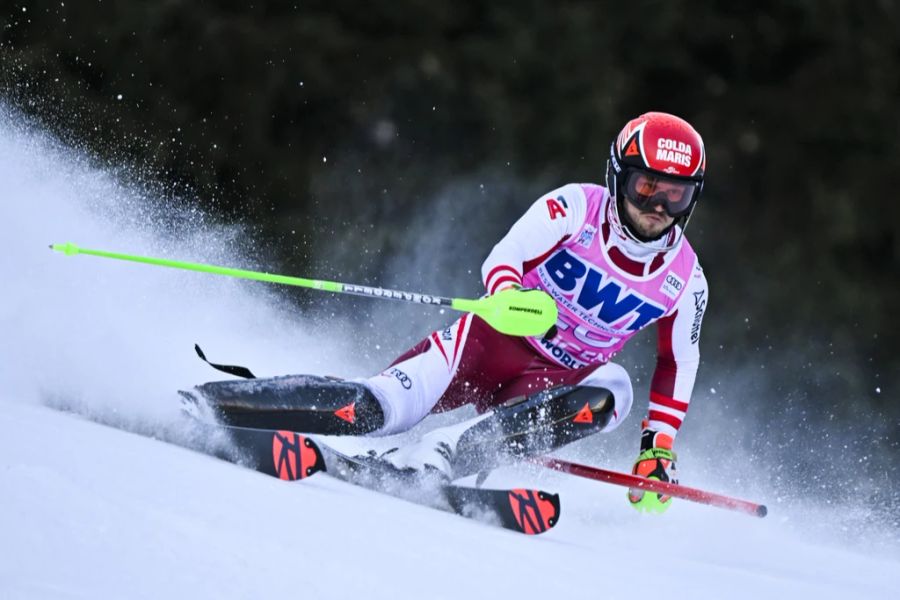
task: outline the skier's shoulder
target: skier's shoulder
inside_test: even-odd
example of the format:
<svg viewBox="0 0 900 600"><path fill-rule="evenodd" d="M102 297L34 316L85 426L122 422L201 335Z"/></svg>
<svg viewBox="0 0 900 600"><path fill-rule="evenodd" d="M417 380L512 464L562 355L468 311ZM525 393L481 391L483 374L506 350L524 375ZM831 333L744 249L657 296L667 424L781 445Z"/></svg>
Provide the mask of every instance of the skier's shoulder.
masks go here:
<svg viewBox="0 0 900 600"><path fill-rule="evenodd" d="M584 206L593 201L602 202L608 195L606 188L597 184L587 183L568 183L551 190L542 195L539 200L553 200L559 203L563 207L580 205Z"/></svg>
<svg viewBox="0 0 900 600"><path fill-rule="evenodd" d="M595 184L577 183L567 183L540 196L534 205L533 210L556 222L565 221L567 230L573 233L583 226L586 219L599 213L608 196L606 188Z"/></svg>

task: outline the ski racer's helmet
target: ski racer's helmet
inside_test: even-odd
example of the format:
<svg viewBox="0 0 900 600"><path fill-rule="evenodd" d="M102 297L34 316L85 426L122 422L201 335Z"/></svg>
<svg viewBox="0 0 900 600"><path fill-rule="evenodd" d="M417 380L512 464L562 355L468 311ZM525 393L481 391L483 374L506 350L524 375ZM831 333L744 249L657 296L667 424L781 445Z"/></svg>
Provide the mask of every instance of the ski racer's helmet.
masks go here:
<svg viewBox="0 0 900 600"><path fill-rule="evenodd" d="M686 121L676 116L660 112L648 112L628 122L611 145L606 177L608 190L614 198L616 215L626 234L635 241L643 243L654 241L669 235L677 224L683 232L702 191L706 161L704 145L699 133ZM639 233L631 223L622 205L627 201L642 211L657 204L662 205L668 215L674 218L672 225L657 236L649 238ZM673 247L680 236L672 235L668 247ZM665 182L665 193L656 189L659 182Z"/></svg>

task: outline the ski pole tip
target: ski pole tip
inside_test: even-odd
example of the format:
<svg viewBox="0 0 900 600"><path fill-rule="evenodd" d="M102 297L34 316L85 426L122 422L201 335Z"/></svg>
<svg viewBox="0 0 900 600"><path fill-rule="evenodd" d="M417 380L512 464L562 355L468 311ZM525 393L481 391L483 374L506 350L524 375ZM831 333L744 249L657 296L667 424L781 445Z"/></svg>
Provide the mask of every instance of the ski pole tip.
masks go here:
<svg viewBox="0 0 900 600"><path fill-rule="evenodd" d="M49 246L51 250L61 252L66 255L70 256L78 254L80 250L78 246L71 242L67 242L63 244L52 244Z"/></svg>
<svg viewBox="0 0 900 600"><path fill-rule="evenodd" d="M768 511L767 512L767 507L764 505L759 505L756 510L756 515L761 518L766 516Z"/></svg>

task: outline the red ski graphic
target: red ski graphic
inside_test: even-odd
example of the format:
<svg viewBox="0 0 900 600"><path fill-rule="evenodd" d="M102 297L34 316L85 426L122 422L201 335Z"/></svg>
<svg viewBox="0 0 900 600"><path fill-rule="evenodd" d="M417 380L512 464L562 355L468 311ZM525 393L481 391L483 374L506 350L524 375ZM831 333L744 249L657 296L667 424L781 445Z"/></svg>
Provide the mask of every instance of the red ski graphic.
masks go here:
<svg viewBox="0 0 900 600"><path fill-rule="evenodd" d="M576 415L573 419L573 422L578 423L588 423L588 424L593 422L593 414L591 410L590 406L587 401L584 406Z"/></svg>
<svg viewBox="0 0 900 600"><path fill-rule="evenodd" d="M539 491L527 489L514 489L509 492L509 499L512 511L520 530L524 533L532 535L542 533L555 525L559 514L559 504L557 495L551 496Z"/></svg>
<svg viewBox="0 0 900 600"><path fill-rule="evenodd" d="M334 412L336 416L345 421L352 424L356 421L355 408L355 403L352 403Z"/></svg>
<svg viewBox="0 0 900 600"><path fill-rule="evenodd" d="M304 478L320 470L322 465L317 464L321 459L311 441L299 434L289 431L278 431L273 434L272 445L273 461L275 472L280 479L291 481Z"/></svg>

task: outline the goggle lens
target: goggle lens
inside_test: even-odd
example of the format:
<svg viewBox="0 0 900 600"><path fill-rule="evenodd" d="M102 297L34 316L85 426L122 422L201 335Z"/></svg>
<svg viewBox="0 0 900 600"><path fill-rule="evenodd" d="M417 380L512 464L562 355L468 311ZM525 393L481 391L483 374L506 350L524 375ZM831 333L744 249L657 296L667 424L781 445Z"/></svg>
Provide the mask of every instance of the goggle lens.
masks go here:
<svg viewBox="0 0 900 600"><path fill-rule="evenodd" d="M668 215L674 218L682 215L690 208L699 188L699 182L679 180L651 174L639 171L630 171L626 174L624 190L626 199L635 207L643 211L650 210L657 205L662 205Z"/></svg>

